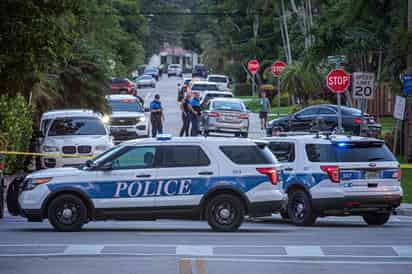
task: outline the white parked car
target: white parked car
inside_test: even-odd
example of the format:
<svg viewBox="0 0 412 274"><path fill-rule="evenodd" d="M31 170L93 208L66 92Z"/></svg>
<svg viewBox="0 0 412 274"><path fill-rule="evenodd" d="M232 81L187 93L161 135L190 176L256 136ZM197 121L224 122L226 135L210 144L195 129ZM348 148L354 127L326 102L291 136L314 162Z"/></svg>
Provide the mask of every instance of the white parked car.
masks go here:
<svg viewBox="0 0 412 274"><path fill-rule="evenodd" d="M35 172L25 177L19 186L12 189L18 192L13 194L19 199L7 202L10 209L32 221L41 221L46 218L57 231L79 231L85 223L91 221L115 219L124 220L152 220L164 218L206 219L213 230L229 232L237 230L244 220L244 216L269 216L274 212L278 212L285 201L285 196L282 191L279 166L276 159L267 147L267 142L239 139L206 138L200 137L172 138L161 135L156 139L152 138L124 143L115 147L104 154L90 161L82 169L68 168Z"/></svg>
<svg viewBox="0 0 412 274"><path fill-rule="evenodd" d="M136 84L138 88L147 87L155 88L156 86L156 80L151 76L153 75L144 74L136 79Z"/></svg>
<svg viewBox="0 0 412 274"><path fill-rule="evenodd" d="M194 93L196 92L199 93L203 98L204 93L208 91L220 91L218 87L215 83L210 83L206 81L193 81L193 78L190 84L190 91Z"/></svg>
<svg viewBox="0 0 412 274"><path fill-rule="evenodd" d="M224 75L220 75L215 74L207 76L207 80L209 82L214 83L218 86L220 90L229 90L230 86L230 82L228 77Z"/></svg>
<svg viewBox="0 0 412 274"><path fill-rule="evenodd" d="M167 71L168 77L173 76L177 76L181 77L183 72L182 67L180 64L170 64Z"/></svg>
<svg viewBox="0 0 412 274"><path fill-rule="evenodd" d="M42 168L49 168L69 166L78 166L84 164L87 160L87 156L92 157L96 156L109 149L114 145L108 130L105 126L101 119L101 115L89 110L76 109L74 110L57 110L44 113L41 118L40 129L43 136L40 139L40 144L39 151L44 154L49 154L49 156L42 156L40 159Z"/></svg>
<svg viewBox="0 0 412 274"><path fill-rule="evenodd" d="M203 94L203 96L200 103L202 108L206 106L210 100L214 99L215 98L232 98L234 97L232 93L233 92L226 92L228 91L223 92L219 91L205 91Z"/></svg>
<svg viewBox="0 0 412 274"><path fill-rule="evenodd" d="M116 143L141 137L147 137L149 134L149 126L148 121L145 116L144 108L136 97L129 95L110 95L105 97L107 99L112 111L111 115L103 117L104 122L107 124Z"/></svg>

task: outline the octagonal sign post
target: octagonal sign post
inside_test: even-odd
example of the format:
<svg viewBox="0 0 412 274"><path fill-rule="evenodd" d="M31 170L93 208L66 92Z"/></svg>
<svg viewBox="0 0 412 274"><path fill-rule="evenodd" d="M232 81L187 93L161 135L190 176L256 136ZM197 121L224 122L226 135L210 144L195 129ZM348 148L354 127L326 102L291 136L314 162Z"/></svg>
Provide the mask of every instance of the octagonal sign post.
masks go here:
<svg viewBox="0 0 412 274"><path fill-rule="evenodd" d="M338 133L342 133L343 132L342 123L341 100L341 93L345 93L346 88L347 90L350 84L350 76L345 70L341 69L335 69L331 71L330 71L326 77L326 84L329 89L332 92L337 94L338 112Z"/></svg>

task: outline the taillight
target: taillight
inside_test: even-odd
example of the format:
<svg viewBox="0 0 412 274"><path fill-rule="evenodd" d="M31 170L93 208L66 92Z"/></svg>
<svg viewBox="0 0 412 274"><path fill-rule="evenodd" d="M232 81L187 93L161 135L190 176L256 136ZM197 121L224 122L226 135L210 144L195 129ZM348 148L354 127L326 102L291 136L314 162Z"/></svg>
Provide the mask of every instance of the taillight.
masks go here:
<svg viewBox="0 0 412 274"><path fill-rule="evenodd" d="M355 124L359 124L359 125L363 123L363 120L360 118L354 118L353 121Z"/></svg>
<svg viewBox="0 0 412 274"><path fill-rule="evenodd" d="M257 171L262 174L267 175L270 181L273 185L276 185L278 181L278 179L277 172L275 168L256 168Z"/></svg>
<svg viewBox="0 0 412 274"><path fill-rule="evenodd" d="M249 118L248 114L240 114L239 118L242 119L248 119Z"/></svg>
<svg viewBox="0 0 412 274"><path fill-rule="evenodd" d="M397 171L393 173L392 177L397 180L400 181L402 176L402 171L399 167L399 169L397 169Z"/></svg>
<svg viewBox="0 0 412 274"><path fill-rule="evenodd" d="M221 115L217 112L209 112L208 116L211 117L218 117Z"/></svg>
<svg viewBox="0 0 412 274"><path fill-rule="evenodd" d="M340 176L339 167L337 166L320 166L321 170L327 173L331 181L335 183L339 183L340 181Z"/></svg>

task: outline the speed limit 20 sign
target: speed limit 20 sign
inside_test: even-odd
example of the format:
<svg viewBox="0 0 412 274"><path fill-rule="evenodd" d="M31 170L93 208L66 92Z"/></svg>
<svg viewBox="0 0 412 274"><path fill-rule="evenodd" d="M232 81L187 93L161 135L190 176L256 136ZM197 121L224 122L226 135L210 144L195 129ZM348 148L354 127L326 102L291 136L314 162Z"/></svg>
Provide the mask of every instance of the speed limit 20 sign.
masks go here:
<svg viewBox="0 0 412 274"><path fill-rule="evenodd" d="M354 74L353 72L353 98L358 99L373 99L374 97L374 87L375 75L372 73L359 72L355 72Z"/></svg>

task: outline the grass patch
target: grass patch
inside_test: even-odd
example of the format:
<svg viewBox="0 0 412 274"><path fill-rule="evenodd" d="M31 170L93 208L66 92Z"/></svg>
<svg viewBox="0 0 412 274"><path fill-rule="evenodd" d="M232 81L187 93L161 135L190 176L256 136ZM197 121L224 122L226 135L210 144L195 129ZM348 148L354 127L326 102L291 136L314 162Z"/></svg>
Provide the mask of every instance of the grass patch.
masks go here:
<svg viewBox="0 0 412 274"><path fill-rule="evenodd" d="M403 201L405 203L412 203L412 169L402 169L402 177L401 184L404 192Z"/></svg>
<svg viewBox="0 0 412 274"><path fill-rule="evenodd" d="M393 132L395 123L395 119L392 117L380 117L380 122L382 126L382 135L386 135L384 134L389 133Z"/></svg>
<svg viewBox="0 0 412 274"><path fill-rule="evenodd" d="M255 98L257 97L241 96L237 97L237 98L245 100L244 102L249 111L253 112L254 113L259 113L260 106L259 105L259 99ZM281 116L285 116L291 113L290 112L291 107L289 106L281 106L280 108L280 112ZM271 113L276 115L277 113L277 105L271 107L272 111Z"/></svg>

